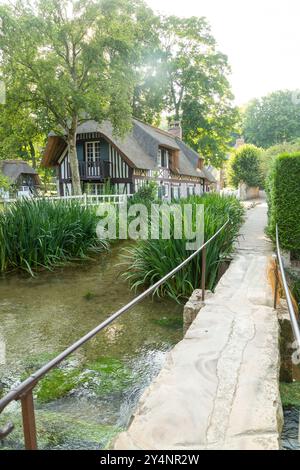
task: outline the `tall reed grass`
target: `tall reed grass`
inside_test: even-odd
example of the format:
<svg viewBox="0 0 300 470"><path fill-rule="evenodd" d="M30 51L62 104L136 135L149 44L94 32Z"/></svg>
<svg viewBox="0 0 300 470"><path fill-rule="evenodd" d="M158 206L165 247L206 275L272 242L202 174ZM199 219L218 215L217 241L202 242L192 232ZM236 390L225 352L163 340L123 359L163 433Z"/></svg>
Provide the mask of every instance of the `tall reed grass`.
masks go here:
<svg viewBox="0 0 300 470"><path fill-rule="evenodd" d="M223 197L213 193L202 196L193 196L185 200L180 201L180 205L187 203L204 205L204 239L207 240L230 218L230 223L207 247L206 289L213 290L216 284L220 262L231 254L234 242L238 236L238 232L243 220L244 210L239 201L234 197ZM126 249L124 253L124 262L126 267L123 275L129 282L133 289L150 286L160 279L189 256L191 252L186 250L186 238L178 240L171 237L170 241L162 239L155 240L151 239L138 242L135 246ZM202 254L199 254L185 267L156 291L157 296L168 296L177 301L181 298L188 298L194 289L200 287Z"/></svg>
<svg viewBox="0 0 300 470"><path fill-rule="evenodd" d="M0 214L0 271L4 272L16 269L22 269L33 275L34 271L41 269L50 269L70 261L86 258L90 252L99 252L107 249L107 243L98 239L96 234L97 216L93 209L81 207L77 202L37 200L21 200L7 206Z"/></svg>

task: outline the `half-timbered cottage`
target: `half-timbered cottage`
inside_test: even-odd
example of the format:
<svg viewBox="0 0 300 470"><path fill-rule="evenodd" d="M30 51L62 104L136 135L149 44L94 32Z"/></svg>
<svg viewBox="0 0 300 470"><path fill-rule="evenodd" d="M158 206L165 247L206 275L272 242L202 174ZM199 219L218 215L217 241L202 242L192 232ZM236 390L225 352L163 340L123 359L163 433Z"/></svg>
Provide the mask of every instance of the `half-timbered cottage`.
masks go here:
<svg viewBox="0 0 300 470"><path fill-rule="evenodd" d="M133 194L147 181L153 181L157 182L160 197L167 200L183 197L193 194L200 194L208 190L210 184L215 182L214 178L204 165L204 160L193 150L184 143L181 138L181 130L179 125L175 125L167 132L137 120L133 118L132 129L123 139L114 135L112 125L106 121L100 124L92 120L82 123L77 130L77 155L83 192L91 194L102 194L105 182L109 179L118 194ZM44 167L57 167L57 175L58 191L61 196L72 195L72 178L67 145L63 137L50 133L43 159Z"/></svg>
<svg viewBox="0 0 300 470"><path fill-rule="evenodd" d="M0 189L0 197L7 199L11 197L31 197L37 195L41 183L37 171L31 167L28 163L22 160L0 160L0 172L6 177L9 184L10 188L6 191Z"/></svg>

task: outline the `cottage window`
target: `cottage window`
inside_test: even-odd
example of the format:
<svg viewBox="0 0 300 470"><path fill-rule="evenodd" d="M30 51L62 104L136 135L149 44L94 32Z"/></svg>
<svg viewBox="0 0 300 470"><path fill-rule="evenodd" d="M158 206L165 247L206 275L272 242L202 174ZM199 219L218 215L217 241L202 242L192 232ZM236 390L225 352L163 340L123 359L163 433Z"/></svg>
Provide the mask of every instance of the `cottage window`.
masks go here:
<svg viewBox="0 0 300 470"><path fill-rule="evenodd" d="M188 197L194 195L195 193L195 189L194 185L189 185L187 188L187 195Z"/></svg>
<svg viewBox="0 0 300 470"><path fill-rule="evenodd" d="M168 150L163 148L160 148L158 151L157 161L158 167L165 168L169 168L169 164L170 154Z"/></svg>
<svg viewBox="0 0 300 470"><path fill-rule="evenodd" d="M163 184L158 187L158 195L159 199L169 198L169 185L167 184Z"/></svg>
<svg viewBox="0 0 300 470"><path fill-rule="evenodd" d="M171 199L174 200L179 199L180 197L180 189L178 185L172 185L171 190Z"/></svg>
<svg viewBox="0 0 300 470"><path fill-rule="evenodd" d="M95 195L95 196L104 194L103 193L103 187L104 185L100 183L87 183L84 187L84 192L89 195Z"/></svg>
<svg viewBox="0 0 300 470"><path fill-rule="evenodd" d="M95 141L93 142L87 142L86 145L86 158L88 162L93 162L100 159L100 143L99 141Z"/></svg>

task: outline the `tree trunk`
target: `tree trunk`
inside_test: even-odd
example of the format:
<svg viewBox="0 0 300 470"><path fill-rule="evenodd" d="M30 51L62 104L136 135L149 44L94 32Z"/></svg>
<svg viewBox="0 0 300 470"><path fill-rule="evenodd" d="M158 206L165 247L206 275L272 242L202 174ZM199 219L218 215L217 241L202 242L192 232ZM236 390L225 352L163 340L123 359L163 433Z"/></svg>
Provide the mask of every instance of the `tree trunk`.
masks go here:
<svg viewBox="0 0 300 470"><path fill-rule="evenodd" d="M35 149L33 144L31 140L29 143L30 153L32 164L32 166L35 170L36 168L36 160Z"/></svg>
<svg viewBox="0 0 300 470"><path fill-rule="evenodd" d="M68 131L68 135L67 139L68 143L68 152L70 165L71 169L72 179L72 185L73 195L82 195L79 170L76 146L77 123L77 119L75 116L72 120L72 124L70 129Z"/></svg>

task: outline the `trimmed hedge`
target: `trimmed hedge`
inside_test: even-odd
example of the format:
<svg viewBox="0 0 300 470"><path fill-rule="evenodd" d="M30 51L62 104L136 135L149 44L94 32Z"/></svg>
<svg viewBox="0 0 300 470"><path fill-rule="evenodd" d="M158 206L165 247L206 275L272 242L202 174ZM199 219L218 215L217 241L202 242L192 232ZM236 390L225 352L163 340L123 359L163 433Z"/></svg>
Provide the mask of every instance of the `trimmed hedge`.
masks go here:
<svg viewBox="0 0 300 470"><path fill-rule="evenodd" d="M296 253L300 253L300 152L291 154L283 154L277 157L268 181L267 187L269 207L269 221L268 232L272 239L275 240L276 232L276 223L278 223L280 244L282 248Z"/></svg>

